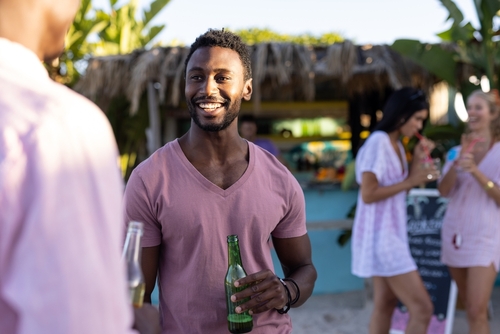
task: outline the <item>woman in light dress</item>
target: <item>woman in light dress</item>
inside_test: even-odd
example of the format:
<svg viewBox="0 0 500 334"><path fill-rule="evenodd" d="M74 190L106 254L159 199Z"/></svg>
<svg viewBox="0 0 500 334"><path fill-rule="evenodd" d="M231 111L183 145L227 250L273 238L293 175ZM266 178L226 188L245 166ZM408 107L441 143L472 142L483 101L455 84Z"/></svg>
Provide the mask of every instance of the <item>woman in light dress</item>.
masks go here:
<svg viewBox="0 0 500 334"><path fill-rule="evenodd" d="M443 175L438 187L441 195L449 198L449 202L442 226L442 248L441 259L448 267L452 277L457 284L459 297L465 306L469 325L469 333L474 334L490 333L487 313L489 300L500 263L500 124L498 95L477 90L469 96L467 103L468 120L466 133L462 137L461 145L450 150L443 168Z"/></svg>
<svg viewBox="0 0 500 334"><path fill-rule="evenodd" d="M383 109L383 118L358 152L356 159L356 178L360 186L360 190L353 228L352 247L352 272L359 277L373 277L374 305L369 327L370 334L387 334L390 329L392 315L399 299L409 310L410 317L405 333L425 334L433 312L433 306L410 252L407 234L406 194L413 187L438 179L439 173L434 166L428 167L420 163L426 152L433 149L434 144L425 138L420 141L414 149L412 164L408 166L404 148L401 142L401 137L414 137L421 129L429 113L426 98L422 91L411 88L404 88L392 94Z"/></svg>

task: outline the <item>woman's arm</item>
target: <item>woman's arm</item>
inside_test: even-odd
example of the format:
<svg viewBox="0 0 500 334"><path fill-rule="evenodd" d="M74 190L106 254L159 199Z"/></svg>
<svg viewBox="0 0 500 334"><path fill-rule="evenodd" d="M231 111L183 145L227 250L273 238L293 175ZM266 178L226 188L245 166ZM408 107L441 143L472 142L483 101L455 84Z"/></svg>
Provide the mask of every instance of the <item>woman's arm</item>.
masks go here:
<svg viewBox="0 0 500 334"><path fill-rule="evenodd" d="M476 164L472 153L464 153L459 162L460 169L461 167L464 172L469 172L476 180L479 184L496 203L500 207L500 189L497 184L496 184L486 176L478 169Z"/></svg>
<svg viewBox="0 0 500 334"><path fill-rule="evenodd" d="M384 187L379 186L378 180L375 174L371 172L364 172L362 175L362 181L360 187L362 201L368 204L380 201L386 199L395 195L400 192L409 190L414 186L409 182L408 178L401 182L390 186Z"/></svg>
<svg viewBox="0 0 500 334"><path fill-rule="evenodd" d="M435 146L433 142L423 137L416 146L413 153L414 158L413 159L409 171L408 176L404 181L388 186L380 186L376 174L370 171L363 172L361 178L362 178L360 188L362 200L367 204L383 200L393 196L402 191L408 191L412 188L418 185L430 182L437 179L439 172L433 164L427 167L421 164L422 158L426 157L426 152L430 152ZM379 159L386 159L386 156L374 155L372 154L371 158L376 160Z"/></svg>
<svg viewBox="0 0 500 334"><path fill-rule="evenodd" d="M497 206L500 206L500 190L499 186L485 176L482 172L477 169L476 168L476 172L472 173L471 173L477 181L483 188L486 192L488 196L489 196L496 202Z"/></svg>
<svg viewBox="0 0 500 334"><path fill-rule="evenodd" d="M438 171L432 166L428 168L423 168L419 166L412 166L408 177L401 182L388 186L380 186L377 178L375 174L371 172L364 172L362 175L362 181L360 187L362 201L368 204L384 200L395 195L400 192L409 190L414 187L424 183L430 182L436 179ZM428 175L432 175L432 178L428 179Z"/></svg>

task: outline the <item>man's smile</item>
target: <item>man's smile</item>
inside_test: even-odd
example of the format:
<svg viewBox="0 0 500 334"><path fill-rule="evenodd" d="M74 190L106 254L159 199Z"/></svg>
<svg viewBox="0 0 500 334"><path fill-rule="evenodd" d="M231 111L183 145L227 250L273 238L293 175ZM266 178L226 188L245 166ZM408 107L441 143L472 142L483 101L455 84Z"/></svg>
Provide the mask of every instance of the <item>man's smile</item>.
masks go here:
<svg viewBox="0 0 500 334"><path fill-rule="evenodd" d="M223 105L220 103L198 103L197 106L207 112L213 112L219 108L221 108Z"/></svg>

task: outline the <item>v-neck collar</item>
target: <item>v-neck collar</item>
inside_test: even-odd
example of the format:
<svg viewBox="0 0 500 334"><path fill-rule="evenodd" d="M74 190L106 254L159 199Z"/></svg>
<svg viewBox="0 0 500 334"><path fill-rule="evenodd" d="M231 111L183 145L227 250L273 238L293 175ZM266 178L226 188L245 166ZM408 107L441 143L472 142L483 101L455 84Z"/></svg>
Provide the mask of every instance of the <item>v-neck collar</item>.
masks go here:
<svg viewBox="0 0 500 334"><path fill-rule="evenodd" d="M223 189L213 183L200 173L192 164L187 158L182 149L177 138L172 143L174 151L175 151L184 166L189 173L200 183L207 189L212 192L223 197L227 197L239 189L248 179L252 173L255 165L255 148L249 141L248 144L249 162L247 168L241 177L227 189Z"/></svg>
<svg viewBox="0 0 500 334"><path fill-rule="evenodd" d="M481 164L482 166L483 161L487 160L487 159L491 153L492 152L498 148L496 147L499 147L500 142L497 141L490 147L483 157L477 164L478 168Z"/></svg>
<svg viewBox="0 0 500 334"><path fill-rule="evenodd" d="M401 160L397 152L395 151L391 141L391 139L388 133L384 131L380 131L385 134L386 137L389 142L389 145L391 149L392 155L396 162L398 167L401 171L401 175L405 176L408 172L408 164L405 158L406 153L402 144L401 141L398 140L396 144L399 151L401 155Z"/></svg>

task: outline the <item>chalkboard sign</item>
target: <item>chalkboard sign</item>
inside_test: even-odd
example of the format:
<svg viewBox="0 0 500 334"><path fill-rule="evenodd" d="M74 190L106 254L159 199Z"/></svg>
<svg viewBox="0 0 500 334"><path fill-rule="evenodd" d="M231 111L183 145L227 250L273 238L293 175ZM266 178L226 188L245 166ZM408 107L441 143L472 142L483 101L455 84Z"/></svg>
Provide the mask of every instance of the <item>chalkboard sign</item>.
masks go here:
<svg viewBox="0 0 500 334"><path fill-rule="evenodd" d="M452 281L446 266L440 262L441 242L440 237L442 222L447 205L447 200L439 196L437 189L413 189L407 197L408 228L408 237L411 253L418 267L418 270L427 289L434 305L434 312L427 334L451 334L457 293L456 286ZM392 319L391 334L403 333L410 315L401 303L396 309Z"/></svg>

